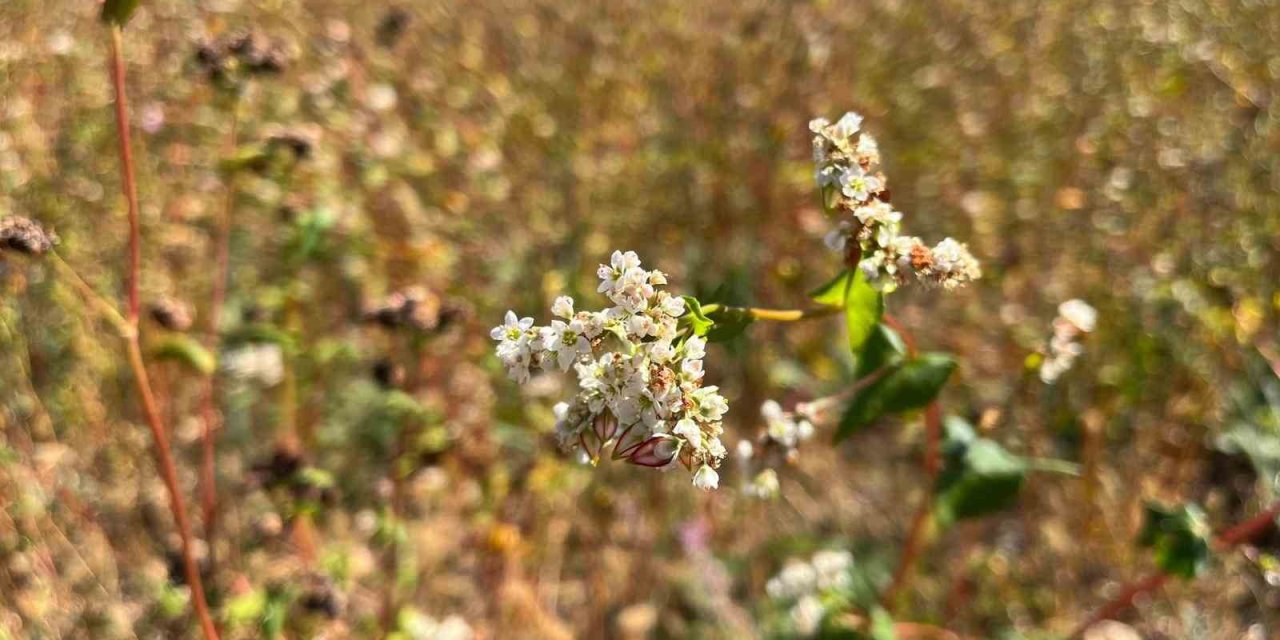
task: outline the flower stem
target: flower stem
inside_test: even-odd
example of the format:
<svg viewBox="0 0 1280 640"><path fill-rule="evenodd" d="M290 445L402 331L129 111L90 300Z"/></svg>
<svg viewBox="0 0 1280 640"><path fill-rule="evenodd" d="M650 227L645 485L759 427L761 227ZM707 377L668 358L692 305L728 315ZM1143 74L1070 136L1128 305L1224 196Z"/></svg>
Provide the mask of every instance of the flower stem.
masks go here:
<svg viewBox="0 0 1280 640"><path fill-rule="evenodd" d="M200 480L202 512L205 539L209 547L210 567L216 567L214 545L217 523L216 450L215 439L222 422L218 404L218 380L216 371L205 377L201 401L202 426L201 439L201 463ZM235 198L235 175L231 174L226 178L223 208L217 223L214 253L215 269L208 315L205 343L209 352L217 355L220 343L221 317L228 287L229 273L229 245ZM226 144L228 153L233 153L238 143L239 99L236 98L231 107L231 115Z"/></svg>
<svg viewBox="0 0 1280 640"><path fill-rule="evenodd" d="M745 312L757 320L781 322L792 322L825 317L839 313L842 310L838 307L822 307L810 309L771 309L748 307L736 307L717 304L710 304L702 307L702 311L708 314L720 311L731 312Z"/></svg>
<svg viewBox="0 0 1280 640"><path fill-rule="evenodd" d="M888 610L892 610L892 606L910 579L914 565L923 551L933 508L933 488L941 471L942 414L939 403L935 400L927 405L925 412L926 439L923 465L926 477L925 493L917 509L892 580L881 597L881 604ZM907 346L909 356L914 357L918 354L914 338L904 326L892 316L885 314L882 321L900 334Z"/></svg>
<svg viewBox="0 0 1280 640"><path fill-rule="evenodd" d="M138 283L140 274L141 241L135 167L132 154L125 82L122 35L119 25L112 25L110 29L111 43L111 75L115 97L114 108L118 133L123 189L128 205L129 227L128 304L125 317L128 330L126 337L128 358L143 411L154 441L157 467L169 495L170 507L180 538L185 578L190 589L193 607L206 640L217 640L219 636L209 611L198 566L194 558L192 533L166 428L159 413L153 390L148 377L138 337L139 311Z"/></svg>
<svg viewBox="0 0 1280 640"><path fill-rule="evenodd" d="M1069 637L1073 639L1080 638L1092 626L1104 620L1112 619L1132 606L1139 596L1160 589L1171 577L1168 573L1158 572L1149 575L1129 585L1113 598L1101 607L1086 620L1076 627ZM1275 525L1277 517L1280 517L1280 501L1276 501L1261 513L1237 524L1219 534L1213 541L1214 548L1218 551L1224 551L1256 537Z"/></svg>

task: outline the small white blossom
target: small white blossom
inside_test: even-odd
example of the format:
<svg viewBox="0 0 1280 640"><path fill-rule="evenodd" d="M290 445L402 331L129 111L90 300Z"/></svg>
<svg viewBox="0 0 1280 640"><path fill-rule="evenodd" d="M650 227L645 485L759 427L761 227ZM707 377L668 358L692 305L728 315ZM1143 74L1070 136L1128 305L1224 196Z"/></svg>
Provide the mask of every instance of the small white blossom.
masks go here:
<svg viewBox="0 0 1280 640"><path fill-rule="evenodd" d="M719 484L719 475L711 466L704 464L695 473L693 477L693 485L698 488L704 490L710 490L718 488Z"/></svg>
<svg viewBox="0 0 1280 640"><path fill-rule="evenodd" d="M866 202L872 194L878 193L883 187L883 183L880 178L867 172L859 165L854 164L846 167L839 176L839 182L843 194L856 202Z"/></svg>

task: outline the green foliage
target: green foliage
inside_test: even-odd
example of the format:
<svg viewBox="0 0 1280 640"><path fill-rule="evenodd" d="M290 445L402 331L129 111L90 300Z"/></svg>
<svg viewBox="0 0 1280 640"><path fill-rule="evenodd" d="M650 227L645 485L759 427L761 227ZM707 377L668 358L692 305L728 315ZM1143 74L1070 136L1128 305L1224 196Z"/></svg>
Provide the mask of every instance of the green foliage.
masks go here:
<svg viewBox="0 0 1280 640"><path fill-rule="evenodd" d="M707 331L706 336L709 342L726 342L742 334L754 321L754 317L746 309L734 308L724 308L713 313L714 319L714 325Z"/></svg>
<svg viewBox="0 0 1280 640"><path fill-rule="evenodd" d="M844 308L849 347L854 352L858 352L872 334L874 328L879 322L884 310L883 294L870 285L862 271L847 269L809 294L816 303Z"/></svg>
<svg viewBox="0 0 1280 640"><path fill-rule="evenodd" d="M715 323L703 313L701 304L695 297L686 295L682 297L686 304L686 314L680 318L680 322L689 327L694 335L701 336L705 336Z"/></svg>
<svg viewBox="0 0 1280 640"><path fill-rule="evenodd" d="M191 336L179 334L162 336L151 348L151 355L154 360L176 362L196 373L202 375L210 375L216 370L216 357L207 349Z"/></svg>
<svg viewBox="0 0 1280 640"><path fill-rule="evenodd" d="M1215 446L1221 451L1232 454L1241 454L1247 457L1262 480L1264 489L1268 496L1275 496L1280 486L1280 437L1264 427L1246 422L1240 422L1215 439Z"/></svg>
<svg viewBox="0 0 1280 640"><path fill-rule="evenodd" d="M898 414L924 407L936 397L956 367L956 361L949 355L938 353L926 353L899 365L866 387L851 401L841 418L835 437L836 442L841 441L884 415Z"/></svg>
<svg viewBox="0 0 1280 640"><path fill-rule="evenodd" d="M1194 578L1207 566L1211 548L1210 538L1211 534L1205 514L1199 506L1189 503L1174 507L1167 507L1154 503L1148 503L1145 508L1145 522L1138 539L1139 545L1153 550L1155 563L1164 572L1186 579Z"/></svg>
<svg viewBox="0 0 1280 640"><path fill-rule="evenodd" d="M121 27L125 26L129 21L140 4L140 0L106 0L103 4L101 16L103 22Z"/></svg>
<svg viewBox="0 0 1280 640"><path fill-rule="evenodd" d="M882 368L899 364L906 355L906 345L899 334L882 323L874 326L866 342L858 356L855 371L855 379L860 379Z"/></svg>
<svg viewBox="0 0 1280 640"><path fill-rule="evenodd" d="M949 417L945 424L947 434L944 443L945 466L936 483L935 514L940 524L946 526L960 520L982 516L1014 506L1029 469L1026 460L1011 453L994 441L977 436L969 425L959 418Z"/></svg>
<svg viewBox="0 0 1280 640"><path fill-rule="evenodd" d="M689 328L694 335L703 336L710 342L726 342L740 335L756 320L747 309L714 305L706 305L712 310L708 313L704 307L696 298L687 295L682 297L686 304L686 314L680 318L681 325Z"/></svg>

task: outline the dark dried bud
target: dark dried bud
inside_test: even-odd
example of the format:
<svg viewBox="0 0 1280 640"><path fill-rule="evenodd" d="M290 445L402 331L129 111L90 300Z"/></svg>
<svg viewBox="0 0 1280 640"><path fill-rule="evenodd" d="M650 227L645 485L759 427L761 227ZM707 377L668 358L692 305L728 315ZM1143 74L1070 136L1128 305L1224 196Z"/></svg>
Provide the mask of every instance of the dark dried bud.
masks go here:
<svg viewBox="0 0 1280 640"><path fill-rule="evenodd" d="M375 362L372 368L372 376L381 388L386 389L393 389L401 387L405 383L406 374L403 367L386 358L382 358Z"/></svg>
<svg viewBox="0 0 1280 640"><path fill-rule="evenodd" d="M280 448L275 451L269 459L252 467L251 472L252 476L260 486L267 488L275 487L290 481L304 467L304 460L300 453L286 448Z"/></svg>
<svg viewBox="0 0 1280 640"><path fill-rule="evenodd" d="M178 332L188 331L193 326L193 314L189 305L177 300L165 298L150 305L149 310L150 316L154 322L166 330Z"/></svg>
<svg viewBox="0 0 1280 640"><path fill-rule="evenodd" d="M0 219L0 251L9 250L32 256L41 255L51 250L58 242L57 236L51 232L45 231L37 222L21 216L9 216Z"/></svg>
<svg viewBox="0 0 1280 640"><path fill-rule="evenodd" d="M375 38L378 45L384 48L392 48L398 41L404 33L410 20L410 14L402 8L397 7L389 10L381 19L376 29Z"/></svg>
<svg viewBox="0 0 1280 640"><path fill-rule="evenodd" d="M441 331L464 316L463 308L443 302L440 296L422 287L410 287L391 294L381 303L365 311L363 317L365 322L377 324L389 329L397 329L403 327L426 333Z"/></svg>
<svg viewBox="0 0 1280 640"><path fill-rule="evenodd" d="M343 599L332 580L326 577L313 575L307 578L305 590L299 600L299 604L305 611L321 614L330 619L335 619L340 616L344 607Z"/></svg>
<svg viewBox="0 0 1280 640"><path fill-rule="evenodd" d="M270 135L265 139L269 150L274 150L282 149L291 152L295 160L303 160L309 158L316 142L314 136L304 130L288 129Z"/></svg>

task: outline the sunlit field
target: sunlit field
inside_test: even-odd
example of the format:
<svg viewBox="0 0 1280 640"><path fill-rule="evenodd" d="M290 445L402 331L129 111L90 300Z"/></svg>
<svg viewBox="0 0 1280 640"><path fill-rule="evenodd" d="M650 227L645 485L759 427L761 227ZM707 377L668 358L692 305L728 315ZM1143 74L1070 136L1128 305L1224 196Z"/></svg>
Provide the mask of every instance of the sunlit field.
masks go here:
<svg viewBox="0 0 1280 640"><path fill-rule="evenodd" d="M702 1L3 0L0 4L0 640L72 638L503 640L511 639L1264 640L1280 635L1280 5L1275 0L822 2Z"/></svg>

